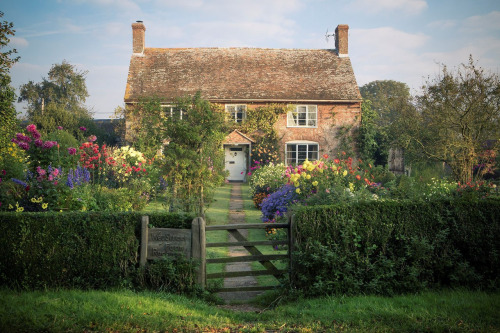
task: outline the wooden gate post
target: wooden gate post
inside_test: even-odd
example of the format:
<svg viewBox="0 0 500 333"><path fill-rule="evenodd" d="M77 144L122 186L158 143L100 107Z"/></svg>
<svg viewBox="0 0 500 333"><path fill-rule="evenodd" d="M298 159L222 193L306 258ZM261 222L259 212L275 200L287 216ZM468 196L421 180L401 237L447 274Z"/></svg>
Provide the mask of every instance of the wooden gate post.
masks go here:
<svg viewBox="0 0 500 333"><path fill-rule="evenodd" d="M147 261L147 256L148 238L148 234L149 216L142 216L141 234L140 255L140 266L145 266Z"/></svg>
<svg viewBox="0 0 500 333"><path fill-rule="evenodd" d="M205 225L205 220L201 217L196 217L192 222L192 258L199 263L197 270L197 283L205 289L206 273L206 248Z"/></svg>
<svg viewBox="0 0 500 333"><path fill-rule="evenodd" d="M288 238L289 270L289 278L291 286L293 287L294 285L295 280L293 263L293 255L295 239L294 231L295 223L295 215L290 215L292 216L288 216L288 221L289 225L288 232Z"/></svg>

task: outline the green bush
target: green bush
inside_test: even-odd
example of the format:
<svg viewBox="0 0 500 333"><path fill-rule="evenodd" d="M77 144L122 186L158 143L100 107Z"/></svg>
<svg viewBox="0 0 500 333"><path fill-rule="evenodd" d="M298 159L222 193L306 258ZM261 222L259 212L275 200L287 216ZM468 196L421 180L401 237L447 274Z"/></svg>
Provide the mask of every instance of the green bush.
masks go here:
<svg viewBox="0 0 500 333"><path fill-rule="evenodd" d="M113 287L130 286L135 276L137 267L142 213L130 213L80 212L56 213L52 212L38 213L9 213L0 213L0 284L13 288L26 289L63 288L103 289ZM157 227L190 228L193 216L180 214L152 213L149 217L150 224Z"/></svg>
<svg viewBox="0 0 500 333"><path fill-rule="evenodd" d="M495 199L472 201L458 200L454 201L412 202L408 201L362 202L345 205L299 207L295 209L295 231L296 237L293 285L307 295L340 294L358 294L362 293L387 295L419 291L425 288L458 287L467 287L483 289L496 289L500 287L500 200Z"/></svg>

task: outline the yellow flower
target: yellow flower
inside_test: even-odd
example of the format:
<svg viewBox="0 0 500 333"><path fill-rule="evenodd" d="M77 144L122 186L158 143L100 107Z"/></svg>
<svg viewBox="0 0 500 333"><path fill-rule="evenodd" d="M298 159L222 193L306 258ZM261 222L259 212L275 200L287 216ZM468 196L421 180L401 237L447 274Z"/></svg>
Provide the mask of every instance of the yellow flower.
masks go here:
<svg viewBox="0 0 500 333"><path fill-rule="evenodd" d="M307 170L309 171L313 171L315 168L315 166L311 164L309 166L308 164Z"/></svg>
<svg viewBox="0 0 500 333"><path fill-rule="evenodd" d="M304 178L306 178L307 174L305 173L301 173L301 176Z"/></svg>
<svg viewBox="0 0 500 333"><path fill-rule="evenodd" d="M308 174L306 177L306 179L309 179L307 180L311 179L311 175Z"/></svg>
<svg viewBox="0 0 500 333"><path fill-rule="evenodd" d="M300 194L301 192L300 188L297 188L296 191L297 194Z"/></svg>
<svg viewBox="0 0 500 333"><path fill-rule="evenodd" d="M16 212L23 212L24 211L24 207L18 207L16 210Z"/></svg>
<svg viewBox="0 0 500 333"><path fill-rule="evenodd" d="M314 181L313 180L312 185L316 187L317 185L318 187L318 181Z"/></svg>
<svg viewBox="0 0 500 333"><path fill-rule="evenodd" d="M10 204L9 203L8 209L13 209L13 206Z"/></svg>
<svg viewBox="0 0 500 333"><path fill-rule="evenodd" d="M345 171L344 169L343 176L347 176L348 173L346 169Z"/></svg>
<svg viewBox="0 0 500 333"><path fill-rule="evenodd" d="M34 197L29 200L33 203L36 203L37 201Z"/></svg>
<svg viewBox="0 0 500 333"><path fill-rule="evenodd" d="M294 186L297 187L299 187L300 183L299 185L299 182L294 182Z"/></svg>
<svg viewBox="0 0 500 333"><path fill-rule="evenodd" d="M48 203L43 203L42 206L43 209L47 209L48 205Z"/></svg>
<svg viewBox="0 0 500 333"><path fill-rule="evenodd" d="M352 193L354 190L354 184L353 183L349 183L349 188Z"/></svg>

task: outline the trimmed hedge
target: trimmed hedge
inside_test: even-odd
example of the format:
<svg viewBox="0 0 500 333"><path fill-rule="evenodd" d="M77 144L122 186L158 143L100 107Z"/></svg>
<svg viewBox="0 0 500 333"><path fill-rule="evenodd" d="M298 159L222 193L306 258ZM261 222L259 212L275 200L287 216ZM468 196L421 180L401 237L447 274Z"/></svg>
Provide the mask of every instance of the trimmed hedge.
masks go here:
<svg viewBox="0 0 500 333"><path fill-rule="evenodd" d="M425 288L458 287L467 287L483 289L498 289L500 285L500 199L491 199L476 201L394 202L369 202L344 205L301 207L294 210L296 223L294 229L296 237L293 286L309 296L329 294L380 294L385 295L419 291Z"/></svg>
<svg viewBox="0 0 500 333"><path fill-rule="evenodd" d="M135 279L134 275L137 269L141 221L142 213L78 212L56 213L52 212L34 213L10 213L0 213L0 284L13 288L29 289L52 288L65 288L100 289L123 286L130 286ZM190 229L193 216L180 214L158 213L148 213L150 224L156 227L183 228Z"/></svg>

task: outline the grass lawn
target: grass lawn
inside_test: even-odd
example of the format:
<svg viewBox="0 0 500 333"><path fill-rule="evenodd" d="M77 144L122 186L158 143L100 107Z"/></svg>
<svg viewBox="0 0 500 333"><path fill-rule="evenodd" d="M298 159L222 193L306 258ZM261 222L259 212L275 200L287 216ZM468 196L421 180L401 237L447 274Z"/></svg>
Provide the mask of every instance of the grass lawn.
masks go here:
<svg viewBox="0 0 500 333"><path fill-rule="evenodd" d="M69 331L132 332L263 332L271 330L279 332L331 332L335 331L362 332L500 332L500 293L489 294L481 292L457 291L427 292L421 294L390 297L360 296L356 297L326 297L308 300L303 299L260 312L239 312L209 305L200 300L162 293L123 291L52 291L16 292L0 288L0 332L64 332Z"/></svg>

